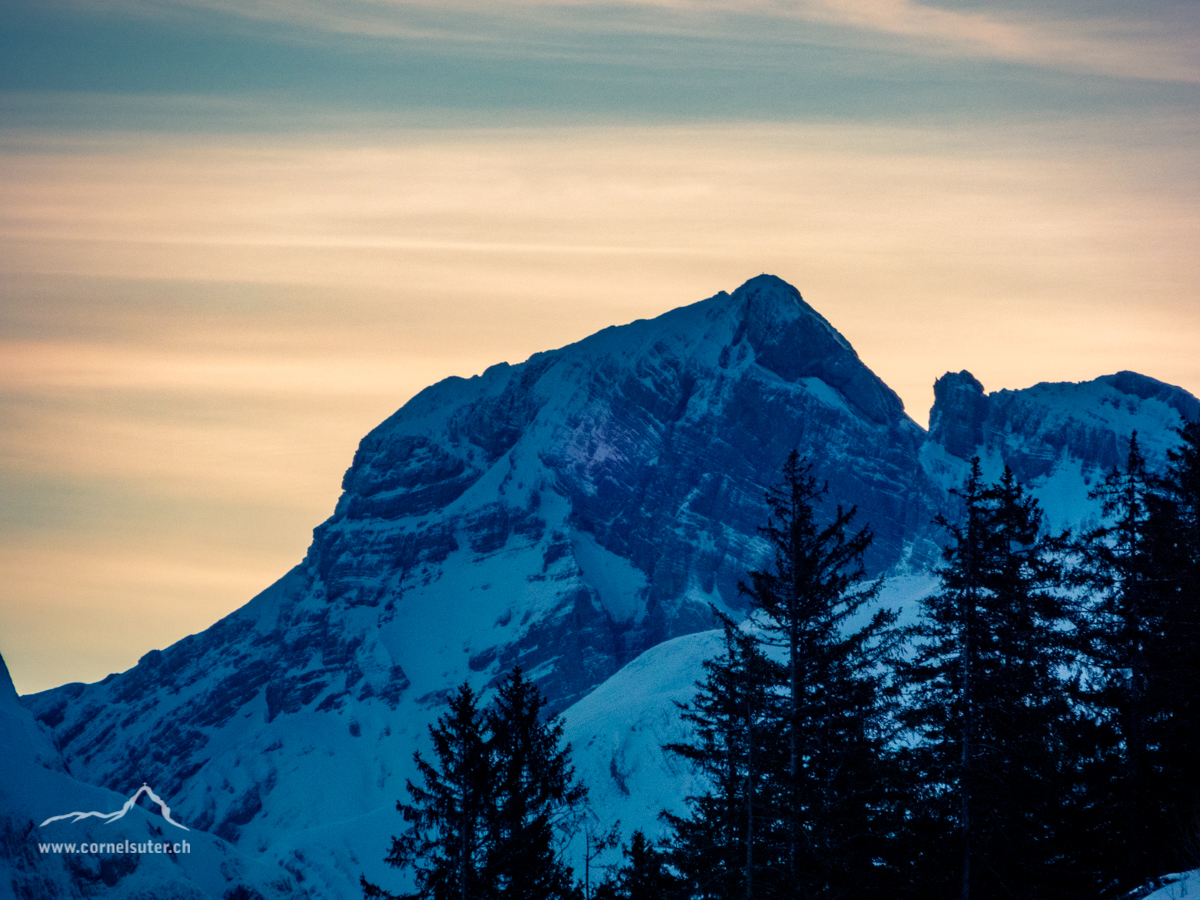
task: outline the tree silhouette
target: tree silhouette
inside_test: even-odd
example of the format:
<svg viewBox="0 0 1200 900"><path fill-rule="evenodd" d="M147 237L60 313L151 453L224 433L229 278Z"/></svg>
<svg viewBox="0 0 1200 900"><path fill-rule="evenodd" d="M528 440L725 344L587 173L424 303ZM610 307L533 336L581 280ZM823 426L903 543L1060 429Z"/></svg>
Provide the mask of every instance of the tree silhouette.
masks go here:
<svg viewBox="0 0 1200 900"><path fill-rule="evenodd" d="M1067 747L1075 724L1060 675L1067 660L1068 605L1057 558L1063 542L1040 536L1041 512L1007 468L998 484L984 485L978 457L962 489L955 492L964 507L959 520L937 519L950 534L941 572L942 589L924 601L924 619L915 631L916 653L902 668L909 697L904 719L920 741L907 752L915 776L914 818L925 855L923 864L926 896L958 896L963 900L1036 895L1037 886L1067 890L1083 876L1066 864L1063 802L1071 794Z"/></svg>
<svg viewBox="0 0 1200 900"><path fill-rule="evenodd" d="M554 900L578 896L561 852L575 825L587 788L574 780L568 745L561 745L562 725L555 719L543 720L541 714L546 701L518 667L498 687L494 704L482 713L478 708L478 698L466 683L449 700L449 708L430 729L435 759L427 762L419 753L413 755L423 784L406 783L411 802L396 804L408 827L393 840L385 862L411 872L417 887L415 894L396 895L360 878L365 898L420 900Z"/></svg>

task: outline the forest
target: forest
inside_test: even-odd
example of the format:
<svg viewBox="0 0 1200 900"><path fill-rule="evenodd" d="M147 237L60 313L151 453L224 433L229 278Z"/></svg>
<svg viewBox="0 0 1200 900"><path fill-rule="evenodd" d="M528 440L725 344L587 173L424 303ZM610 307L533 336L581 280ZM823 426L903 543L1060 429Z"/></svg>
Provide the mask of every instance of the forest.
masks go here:
<svg viewBox="0 0 1200 900"><path fill-rule="evenodd" d="M692 740L666 748L704 777L683 811L663 814L661 839L635 832L624 841L617 823L598 823L587 817L586 786L575 779L558 719L545 717L538 688L517 668L503 681L489 707L464 683L431 730L433 758L416 757L420 780L398 804L404 825L385 861L410 873L416 893L396 894L362 879L364 897L434 900L765 900L769 898L918 898L922 900L1093 899L1139 895L1165 873L1200 867L1200 524L1200 423L1183 426L1164 473L1149 473L1133 433L1122 463L1094 486L1104 521L1080 533L1049 533L1036 501L1008 470L989 483L978 458L937 523L945 535L938 589L924 600L916 623L901 627L899 614L878 604L879 580L866 579L862 559L872 537L853 509L829 504L808 460L793 451L767 497L771 517L760 530L771 551L764 569L749 572L741 587L751 611L743 624L719 615L725 652L707 662L696 698L677 712L691 727ZM567 865L566 846L583 840L583 872ZM599 866L599 861L619 844L622 863Z"/></svg>

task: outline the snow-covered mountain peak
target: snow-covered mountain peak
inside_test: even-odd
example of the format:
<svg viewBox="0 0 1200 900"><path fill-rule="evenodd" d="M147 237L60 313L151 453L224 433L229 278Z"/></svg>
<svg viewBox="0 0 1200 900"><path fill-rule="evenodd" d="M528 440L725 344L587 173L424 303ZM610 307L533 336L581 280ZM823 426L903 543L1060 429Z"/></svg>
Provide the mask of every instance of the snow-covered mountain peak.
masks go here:
<svg viewBox="0 0 1200 900"><path fill-rule="evenodd" d="M235 614L97 684L65 686L22 699L77 777L127 796L147 779L189 826L296 869L331 896L355 892L359 872L381 877L383 846L369 843L390 828L411 764L449 691L466 681L484 694L519 663L559 711L585 698L637 656L675 638L694 650L713 623L712 606L736 615L745 606L737 584L764 561L765 494L793 448L810 458L829 505L854 506L875 537L865 563L872 574L907 570L925 578L938 557L933 517L975 453L993 467L1009 461L1068 517L1086 503L1086 485L1134 423L1157 449L1196 398L1129 372L1087 383L988 394L968 372L941 378L929 436L905 414L898 397L864 365L846 340L785 281L764 274L729 292L648 319L605 329L577 343L426 388L361 440L333 514L317 528L305 560ZM596 772L625 772L637 748L588 738L611 749ZM639 721L657 721L670 700L648 684Z"/></svg>
<svg viewBox="0 0 1200 900"><path fill-rule="evenodd" d="M1200 421L1200 400L1178 387L1135 372L1124 370L1114 374L1097 378L1096 382L1109 386L1114 390L1131 398L1158 403L1178 413L1181 418L1190 421Z"/></svg>
<svg viewBox="0 0 1200 900"><path fill-rule="evenodd" d="M808 318L821 325L831 338L849 352L854 353L848 341L818 312L805 301L797 288L777 276L765 273L748 280L731 294L718 296L728 296L730 305L739 309L752 329L778 328L802 317Z"/></svg>
<svg viewBox="0 0 1200 900"><path fill-rule="evenodd" d="M860 360L850 343L822 316L804 301L796 288L773 275L760 275L738 288L728 301L742 315L735 341L743 335L752 347L758 364L790 383L814 377L837 392L859 412L875 423L885 426L906 418L901 399Z"/></svg>

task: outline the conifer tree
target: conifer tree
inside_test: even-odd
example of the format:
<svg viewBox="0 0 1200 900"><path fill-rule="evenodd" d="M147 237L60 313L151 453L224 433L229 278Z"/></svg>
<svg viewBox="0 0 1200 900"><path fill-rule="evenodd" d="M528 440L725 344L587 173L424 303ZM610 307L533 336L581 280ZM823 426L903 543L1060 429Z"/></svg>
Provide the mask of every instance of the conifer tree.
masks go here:
<svg viewBox="0 0 1200 900"><path fill-rule="evenodd" d="M596 900L676 900L680 895L681 886L678 879L670 870L666 854L654 847L641 830L635 830L630 844L622 847L624 863L613 877L605 881L596 892Z"/></svg>
<svg viewBox="0 0 1200 900"><path fill-rule="evenodd" d="M977 457L959 497L964 507L961 521L938 520L950 533L939 591L927 599L913 659L902 667L910 696L905 720L921 742L908 753L921 786L913 809L922 825L924 896L970 898L1031 897L1054 888L1069 896L1086 877L1068 860L1062 803L1072 794L1067 748L1074 722L1058 673L1065 660L1067 606L1055 553L1061 543L1039 537L1041 513L1007 468L999 484L985 486Z"/></svg>
<svg viewBox="0 0 1200 900"><path fill-rule="evenodd" d="M754 639L726 619L724 655L704 663L706 676L694 701L682 707L682 718L694 725L695 737L691 744L668 744L666 749L690 761L711 785L704 793L688 798L690 816L663 815L674 831L671 860L692 900L747 900L788 895L779 891L781 853L778 773L785 761L780 753L781 741L779 700L771 687L780 680L780 668L762 653Z"/></svg>
<svg viewBox="0 0 1200 900"><path fill-rule="evenodd" d="M808 462L793 451L784 465L782 483L766 495L772 516L762 531L772 552L772 568L750 573L751 584L742 588L755 605L754 626L743 632L726 621L726 656L706 664L707 678L685 717L696 726L697 741L691 746L669 748L693 761L714 787L708 794L692 799L691 818L674 818L677 869L689 880L695 897L838 897L881 887L886 834L895 829L883 823L890 808L886 722L889 711L885 661L896 640L894 612L876 611L863 626L850 623L875 596L877 585L862 586L862 555L871 540L866 529L849 533L855 511L839 508L829 524L818 524L815 507L821 495Z"/></svg>
<svg viewBox="0 0 1200 900"><path fill-rule="evenodd" d="M587 788L575 781L569 761L569 746L561 746L563 726L556 719L542 721L545 699L518 667L498 688L496 699L487 714L491 735L488 745L492 776L488 829L487 870L495 900L550 900L572 896L571 870L563 861L560 849L578 821Z"/></svg>
<svg viewBox="0 0 1200 900"><path fill-rule="evenodd" d="M1075 578L1090 591L1085 605L1082 635L1088 668L1080 695L1111 733L1092 779L1092 795L1106 800L1095 803L1093 830L1109 855L1116 884L1134 885L1154 872L1152 840L1153 798L1149 792L1148 729L1151 721L1149 671L1153 640L1154 570L1150 549L1151 516L1154 488L1134 432L1130 439L1124 467L1113 470L1089 496L1100 500L1107 523L1084 534L1077 548L1081 562Z"/></svg>
<svg viewBox="0 0 1200 900"><path fill-rule="evenodd" d="M1124 466L1111 472L1092 495L1102 501L1107 523L1085 535L1080 545L1080 582L1091 591L1086 611L1085 654L1090 664L1091 688L1082 695L1112 733L1093 793L1111 800L1097 805L1093 830L1103 836L1103 847L1117 860L1115 884L1130 887L1164 872L1200 863L1200 781L1195 762L1200 749L1200 467L1200 427L1193 423L1180 428L1181 445L1168 453L1169 467L1162 478L1149 474L1135 434L1131 437Z"/></svg>
<svg viewBox="0 0 1200 900"><path fill-rule="evenodd" d="M887 757L885 724L890 707L884 665L896 642L895 612L880 609L858 628L850 624L877 595L878 582L865 583L862 558L872 539L868 528L850 531L857 510L838 507L830 522L818 523L816 506L827 489L818 485L809 462L793 450L782 468L782 482L767 493L771 517L761 530L774 555L772 568L750 572L750 584L741 586L759 612L765 641L783 648L786 679L781 686L786 705L782 727L787 754L781 797L786 871L793 893L807 897L840 896L870 888L881 855Z"/></svg>
<svg viewBox="0 0 1200 900"><path fill-rule="evenodd" d="M1149 539L1156 611L1161 619L1149 674L1149 691L1157 702L1153 738L1160 750L1155 771L1160 773L1158 786L1161 832L1157 841L1167 852L1163 862L1168 869L1188 868L1200 864L1200 711L1200 423L1191 422L1178 429L1181 444L1168 452L1168 468L1151 500Z"/></svg>
<svg viewBox="0 0 1200 900"><path fill-rule="evenodd" d="M499 685L495 702L485 711L478 710L478 698L465 682L449 701L449 710L429 728L435 759L427 762L418 751L413 756L423 784L406 783L411 802L396 804L408 827L395 838L385 861L392 866L410 870L417 888L414 894L398 895L360 879L366 900L573 900L579 896L561 852L575 825L587 788L574 780L568 746L561 745L562 726L556 719L542 720L545 699L518 667Z"/></svg>
<svg viewBox="0 0 1200 900"><path fill-rule="evenodd" d="M491 896L487 872L488 825L487 820L490 785L489 756L485 743L484 720L474 693L465 682L449 701L449 710L429 728L436 762L428 762L417 752L413 757L423 784L406 783L412 803L396 803L408 827L402 835L395 837L385 861L391 866L413 870L418 891L411 895L396 895L361 879L365 898L424 898L428 900L483 900Z"/></svg>

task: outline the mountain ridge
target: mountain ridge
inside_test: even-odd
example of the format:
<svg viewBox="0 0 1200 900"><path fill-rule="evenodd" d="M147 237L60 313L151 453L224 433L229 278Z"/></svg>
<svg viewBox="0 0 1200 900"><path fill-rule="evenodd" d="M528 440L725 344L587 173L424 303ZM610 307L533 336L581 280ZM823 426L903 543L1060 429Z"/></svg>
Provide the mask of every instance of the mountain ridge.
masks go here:
<svg viewBox="0 0 1200 900"><path fill-rule="evenodd" d="M763 274L736 289L650 319L605 329L572 345L429 386L362 438L332 515L316 528L306 558L250 602L201 633L145 655L133 669L93 685L68 685L22 698L78 778L125 793L149 779L191 825L303 874L352 890L360 870L377 881L381 855L352 849L402 794L413 750L426 747L425 724L437 715L449 689L466 680L483 693L517 663L533 677L557 711L575 707L647 651L712 628L710 605L736 616L744 609L737 583L763 560L764 495L793 446L810 455L833 503L855 504L876 535L868 565L873 573L926 577L939 556L934 514L977 454L991 473L1011 463L1028 477L1055 524L1076 524L1095 513L1086 492L1135 426L1154 465L1161 465L1171 429L1198 401L1179 389L1127 372L1089 382L989 393L968 372L940 379L928 434L904 412L900 398L864 365L846 339L786 282ZM635 780L618 760L596 757L580 768ZM333 851L316 840L331 829L345 837ZM596 791L619 802L616 781Z"/></svg>

